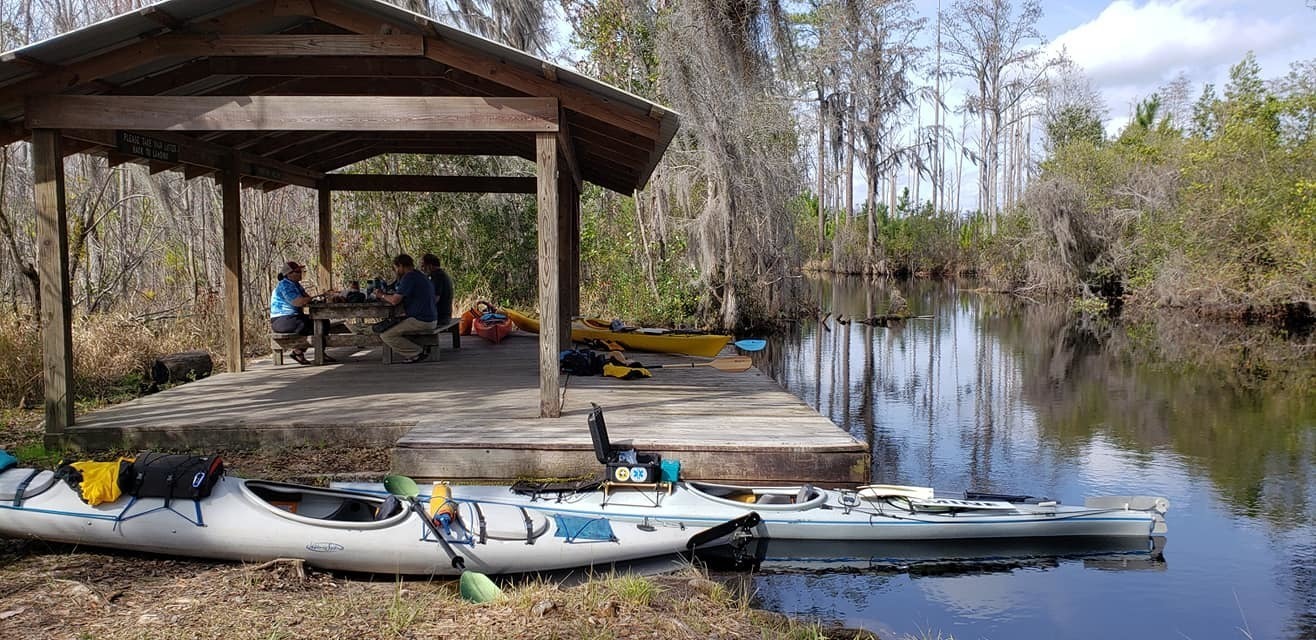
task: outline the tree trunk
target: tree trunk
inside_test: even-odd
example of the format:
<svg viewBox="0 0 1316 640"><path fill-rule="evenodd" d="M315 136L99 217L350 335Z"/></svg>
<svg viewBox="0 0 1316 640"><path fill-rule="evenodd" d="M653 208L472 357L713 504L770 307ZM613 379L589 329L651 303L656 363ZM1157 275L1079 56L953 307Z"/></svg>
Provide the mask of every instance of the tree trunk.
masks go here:
<svg viewBox="0 0 1316 640"><path fill-rule="evenodd" d="M161 356L154 361L151 368L151 380L156 385L173 384L186 382L206 377L212 373L213 367L213 361L208 351L202 350L193 350Z"/></svg>
<svg viewBox="0 0 1316 640"><path fill-rule="evenodd" d="M818 115L819 120L818 135L818 183L817 204L818 226L817 253L818 258L822 258L825 236L825 224L826 144L826 103L821 85L818 89L819 108Z"/></svg>

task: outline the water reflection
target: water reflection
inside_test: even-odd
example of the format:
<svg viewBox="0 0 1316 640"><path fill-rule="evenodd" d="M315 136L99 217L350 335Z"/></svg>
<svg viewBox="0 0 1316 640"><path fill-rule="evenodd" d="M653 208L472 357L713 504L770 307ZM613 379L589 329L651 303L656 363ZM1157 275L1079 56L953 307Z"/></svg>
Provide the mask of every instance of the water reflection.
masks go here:
<svg viewBox="0 0 1316 640"><path fill-rule="evenodd" d="M934 576L870 576L759 576L754 583L768 605L854 624L877 623L915 634L921 624L952 633L971 620L987 623L965 627L968 637L1015 635L1040 623L1066 623L1065 637L1104 637L1135 629L1113 621L1110 610L1153 621L1133 634L1211 637L1246 626L1253 637L1316 637L1316 504L1316 366L1311 345L1296 345L1264 328L1211 327L1180 318L1108 320L937 283L842 280L814 282L817 304L830 315L825 322L804 322L763 353L760 365L787 387L872 447L874 482L922 484L953 490L1022 491L1076 501L1087 495L1137 492L1171 497L1169 569L1161 573L1099 575L1076 563L1021 567L1007 576ZM874 327L852 321L884 313L896 289L908 300L910 312L932 318ZM845 597L824 595L832 588Z"/></svg>

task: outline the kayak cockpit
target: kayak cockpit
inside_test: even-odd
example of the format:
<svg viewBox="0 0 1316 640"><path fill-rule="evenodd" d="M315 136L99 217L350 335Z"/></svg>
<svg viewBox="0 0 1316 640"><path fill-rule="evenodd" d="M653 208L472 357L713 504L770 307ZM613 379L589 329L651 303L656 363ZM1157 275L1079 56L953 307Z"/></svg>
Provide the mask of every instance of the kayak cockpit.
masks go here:
<svg viewBox="0 0 1316 640"><path fill-rule="evenodd" d="M247 480L241 484L243 493L254 504L281 517L304 523L337 528L372 529L389 527L407 519L408 512L399 501L354 492L267 481Z"/></svg>
<svg viewBox="0 0 1316 640"><path fill-rule="evenodd" d="M695 495L716 503L769 511L799 511L817 508L826 502L826 494L810 485L779 487L756 487L718 484L688 481L684 485Z"/></svg>

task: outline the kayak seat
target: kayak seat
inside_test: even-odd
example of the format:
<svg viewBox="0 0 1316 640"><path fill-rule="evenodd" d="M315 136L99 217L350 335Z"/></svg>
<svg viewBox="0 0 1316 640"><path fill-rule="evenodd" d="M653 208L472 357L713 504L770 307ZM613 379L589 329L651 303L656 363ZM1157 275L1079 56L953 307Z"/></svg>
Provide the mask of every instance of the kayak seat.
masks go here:
<svg viewBox="0 0 1316 640"><path fill-rule="evenodd" d="M756 504L790 504L794 502L792 497L781 494L764 494L759 496L755 503Z"/></svg>
<svg viewBox="0 0 1316 640"><path fill-rule="evenodd" d="M322 493L314 487L304 487L262 482L248 481L246 485L257 497L273 505L302 517L321 520L345 522L371 522L376 520L377 506L384 501L357 494L339 494L326 491Z"/></svg>
<svg viewBox="0 0 1316 640"><path fill-rule="evenodd" d="M397 514L402 508L402 504L395 495L389 495L379 507L376 511L374 521L380 521L385 520Z"/></svg>

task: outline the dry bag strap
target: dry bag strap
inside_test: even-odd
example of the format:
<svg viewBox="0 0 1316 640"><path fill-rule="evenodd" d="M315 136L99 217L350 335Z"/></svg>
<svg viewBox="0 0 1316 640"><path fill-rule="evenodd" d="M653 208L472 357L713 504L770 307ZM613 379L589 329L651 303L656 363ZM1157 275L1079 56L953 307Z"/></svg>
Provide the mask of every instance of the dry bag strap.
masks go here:
<svg viewBox="0 0 1316 640"><path fill-rule="evenodd" d="M33 469L26 478L17 485L14 496L13 503L13 507L21 507L24 500L24 495L28 487L41 471L41 469Z"/></svg>

